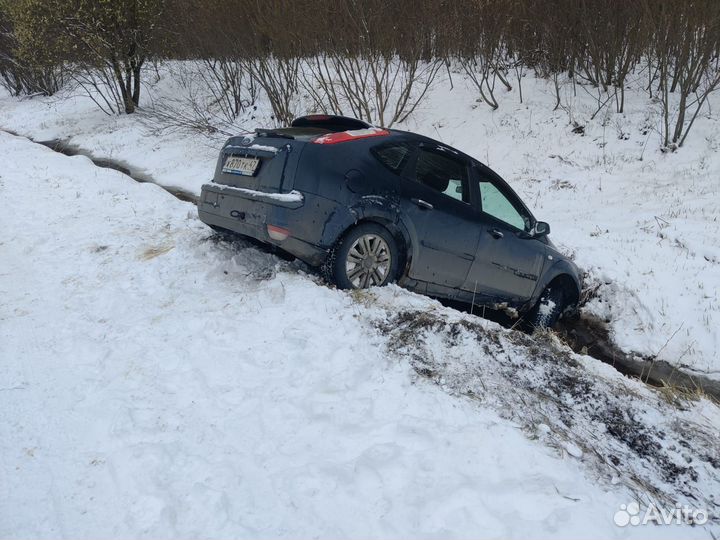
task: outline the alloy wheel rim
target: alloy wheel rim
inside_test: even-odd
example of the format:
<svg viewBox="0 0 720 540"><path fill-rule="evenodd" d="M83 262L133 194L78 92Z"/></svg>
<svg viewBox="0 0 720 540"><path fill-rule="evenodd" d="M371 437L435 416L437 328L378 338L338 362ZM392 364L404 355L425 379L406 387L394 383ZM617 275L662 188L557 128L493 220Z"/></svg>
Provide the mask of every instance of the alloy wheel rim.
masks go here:
<svg viewBox="0 0 720 540"><path fill-rule="evenodd" d="M351 246L346 259L346 275L353 288L361 289L384 284L390 271L392 260L388 244L382 237L372 234L367 234L359 237Z"/></svg>

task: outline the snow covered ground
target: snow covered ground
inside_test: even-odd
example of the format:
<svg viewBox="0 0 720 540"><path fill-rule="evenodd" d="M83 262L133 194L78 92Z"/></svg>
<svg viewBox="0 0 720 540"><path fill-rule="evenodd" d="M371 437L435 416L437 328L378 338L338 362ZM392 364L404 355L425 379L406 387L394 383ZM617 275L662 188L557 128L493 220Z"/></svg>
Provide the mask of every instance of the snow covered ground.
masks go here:
<svg viewBox="0 0 720 540"><path fill-rule="evenodd" d="M655 392L588 357L576 355L549 336L528 338L394 287L353 295L328 288L302 264L284 262L247 244L212 235L196 218L196 210L154 185L137 183L114 171L96 168L86 157L65 157L24 139L0 133L0 367L0 538L9 537L359 537L707 538L720 535L718 521L697 527L617 526L612 518L633 500L672 508L674 502L708 510L717 520L720 491L720 410L706 400L675 402L669 393ZM586 123L594 103L587 95L569 96L566 110L552 112L552 97L542 81L526 80L522 105L509 93L495 113L474 101L470 90L455 76L453 91L441 84L405 126L452 144L490 164L518 190L539 218L551 222L553 239L573 253L600 289L584 310L607 319L620 346L720 377L719 340L720 237L717 233L720 166L717 117L700 118L687 147L672 156L659 153L649 102L630 91L626 116L611 114ZM196 191L211 175L220 141L149 129L143 115L108 118L79 97L21 100L0 96L0 126L42 140L64 138L98 156L120 160L164 185ZM155 100L175 91L163 80L151 89ZM585 124L585 135L573 134L569 119Z"/></svg>
<svg viewBox="0 0 720 540"><path fill-rule="evenodd" d="M195 218L195 208L151 184L139 184L118 172L98 168L85 157L67 157L18 137L0 133L0 193L5 209L0 216L0 357L4 374L0 391L0 538L372 537L707 538L717 523L694 527L616 526L612 518L631 502L686 503L715 513L720 482L717 459L720 410L705 400L677 405L597 361L573 354L547 337L537 341L393 287L353 295L324 286L299 263L287 263L244 243L215 237Z"/></svg>
<svg viewBox="0 0 720 540"><path fill-rule="evenodd" d="M596 295L583 310L610 322L613 339L625 350L648 356L715 378L720 378L720 204L720 119L706 112L720 107L717 95L699 117L685 147L675 154L662 154L659 149L657 106L639 89L627 90L625 114L615 114L612 104L591 120L598 102L588 89L565 87L562 108L553 112L554 96L547 82L528 76L523 83L524 103L520 104L516 90L500 96L501 106L496 112L480 102L463 77L456 73L451 81L440 82L402 128L414 130L451 144L487 163L510 182L540 218L551 223L553 240L571 254L588 273L588 283L598 287ZM127 162L135 172L147 174L163 185L178 187L197 193L211 175L222 139L213 140L200 136L160 130L147 114L111 118L96 110L91 100L73 94L56 98L21 100L0 97L0 126L39 140L64 139L98 156ZM159 81L146 90L147 106L178 98L180 90L164 67ZM260 101L258 109L239 121L239 128L250 129L271 124L266 105ZM584 126L584 134L573 133L574 123Z"/></svg>

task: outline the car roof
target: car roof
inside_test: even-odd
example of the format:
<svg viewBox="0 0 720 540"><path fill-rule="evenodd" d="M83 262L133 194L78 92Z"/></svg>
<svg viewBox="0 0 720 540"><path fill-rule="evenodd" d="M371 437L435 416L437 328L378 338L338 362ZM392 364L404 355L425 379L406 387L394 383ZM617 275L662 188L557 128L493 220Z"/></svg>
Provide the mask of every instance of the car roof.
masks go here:
<svg viewBox="0 0 720 540"><path fill-rule="evenodd" d="M460 156L465 158L475 163L477 163L485 167L485 165L475 158L463 152L452 146L424 135L413 132L394 129L389 129L391 134L411 140L415 140L422 143L423 142L448 149Z"/></svg>
<svg viewBox="0 0 720 540"><path fill-rule="evenodd" d="M372 128L372 125L362 120L355 118L336 115L318 114L313 114L296 118L289 126L266 131L273 133L279 133L292 136L294 138L308 142L327 133ZM372 140L373 143L382 143L397 139L428 143L449 149L458 155L479 165L491 172L485 165L478 160L451 146L421 134L392 128L385 128L386 134L376 140Z"/></svg>

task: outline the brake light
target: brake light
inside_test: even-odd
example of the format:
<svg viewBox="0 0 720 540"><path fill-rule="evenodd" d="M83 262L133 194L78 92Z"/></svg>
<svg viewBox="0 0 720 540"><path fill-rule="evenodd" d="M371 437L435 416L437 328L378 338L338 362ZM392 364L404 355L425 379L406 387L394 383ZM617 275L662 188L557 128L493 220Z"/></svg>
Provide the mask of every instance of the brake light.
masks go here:
<svg viewBox="0 0 720 540"><path fill-rule="evenodd" d="M267 231L270 238L277 241L282 241L288 238L290 234L289 230L275 225L267 224Z"/></svg>
<svg viewBox="0 0 720 540"><path fill-rule="evenodd" d="M321 136L312 141L314 144L334 144L371 137L384 136L391 134L388 130L375 127L371 127L371 128L331 133L326 135Z"/></svg>
<svg viewBox="0 0 720 540"><path fill-rule="evenodd" d="M303 117L306 119L312 121L326 121L330 119L331 117L330 115L316 114L314 115L310 115Z"/></svg>

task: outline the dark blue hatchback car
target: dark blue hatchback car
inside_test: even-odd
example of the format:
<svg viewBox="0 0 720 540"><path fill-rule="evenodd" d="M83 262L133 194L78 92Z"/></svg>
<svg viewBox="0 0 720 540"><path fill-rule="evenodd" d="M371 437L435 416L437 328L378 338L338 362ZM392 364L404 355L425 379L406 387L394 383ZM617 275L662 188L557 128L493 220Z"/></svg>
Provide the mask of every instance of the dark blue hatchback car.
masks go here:
<svg viewBox="0 0 720 540"><path fill-rule="evenodd" d="M200 219L211 227L232 231L275 246L318 268L340 288L364 288L393 282L425 295L514 310L533 326L550 326L577 305L581 287L580 272L573 262L559 252L548 239L549 225L536 219L506 182L485 165L449 146L418 134L374 127L355 119L322 114L298 118L288 128L258 129L254 135L229 138L220 154L212 182L204 185L198 207Z"/></svg>

